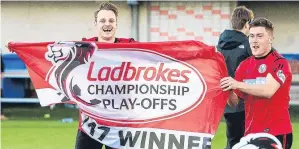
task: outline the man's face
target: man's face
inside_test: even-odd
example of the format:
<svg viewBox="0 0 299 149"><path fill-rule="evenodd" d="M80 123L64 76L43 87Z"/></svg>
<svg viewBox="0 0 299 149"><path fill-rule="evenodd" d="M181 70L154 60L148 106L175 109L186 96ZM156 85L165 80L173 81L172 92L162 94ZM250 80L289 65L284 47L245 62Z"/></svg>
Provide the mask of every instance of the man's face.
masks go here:
<svg viewBox="0 0 299 149"><path fill-rule="evenodd" d="M116 16L113 11L109 10L102 10L98 12L97 17L96 27L99 37L103 39L101 40L110 40L115 37L116 28L117 28Z"/></svg>
<svg viewBox="0 0 299 149"><path fill-rule="evenodd" d="M261 57L267 55L267 53L271 50L272 40L272 35L269 34L269 31L266 30L265 27L251 27L249 31L249 41L252 52L252 54L256 57Z"/></svg>

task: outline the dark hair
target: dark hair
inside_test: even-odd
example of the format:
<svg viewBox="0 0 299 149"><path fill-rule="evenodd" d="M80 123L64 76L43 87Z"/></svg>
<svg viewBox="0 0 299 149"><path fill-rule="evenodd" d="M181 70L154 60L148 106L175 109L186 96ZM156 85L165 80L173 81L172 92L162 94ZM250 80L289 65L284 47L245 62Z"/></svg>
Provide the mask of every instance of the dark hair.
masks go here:
<svg viewBox="0 0 299 149"><path fill-rule="evenodd" d="M99 12L99 11L104 10L108 10L113 11L116 17L118 17L118 10L117 6L116 6L113 4L109 2L103 2L100 6L99 10L95 11L94 14L95 22L97 22L97 16Z"/></svg>
<svg viewBox="0 0 299 149"><path fill-rule="evenodd" d="M250 28L253 27L265 27L267 31L268 30L272 32L274 31L274 27L273 23L269 20L265 18L255 18L250 24Z"/></svg>
<svg viewBox="0 0 299 149"><path fill-rule="evenodd" d="M235 29L241 30L245 26L246 22L250 22L254 17L254 15L252 11L252 10L249 9L244 6L240 6L236 8L235 8L231 17L232 28Z"/></svg>

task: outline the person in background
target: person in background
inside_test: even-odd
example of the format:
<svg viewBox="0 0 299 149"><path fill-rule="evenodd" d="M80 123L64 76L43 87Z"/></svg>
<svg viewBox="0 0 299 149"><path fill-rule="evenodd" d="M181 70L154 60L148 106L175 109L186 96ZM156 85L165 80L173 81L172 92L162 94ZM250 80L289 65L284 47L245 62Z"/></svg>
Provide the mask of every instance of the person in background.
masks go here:
<svg viewBox="0 0 299 149"><path fill-rule="evenodd" d="M222 53L225 58L226 63L229 74L229 76L234 77L235 72L240 63L252 55L248 39L247 37L249 32L249 22L253 19L254 15L252 11L244 6L240 6L235 8L231 17L231 22L233 30L226 30L222 33L221 33L217 47L218 51ZM226 128L227 144L226 149L231 149L234 145L240 141L244 134L244 129L245 125L244 121L245 119L244 104L243 102L239 102L239 104L235 106L227 105L225 109L224 116L226 123Z"/></svg>

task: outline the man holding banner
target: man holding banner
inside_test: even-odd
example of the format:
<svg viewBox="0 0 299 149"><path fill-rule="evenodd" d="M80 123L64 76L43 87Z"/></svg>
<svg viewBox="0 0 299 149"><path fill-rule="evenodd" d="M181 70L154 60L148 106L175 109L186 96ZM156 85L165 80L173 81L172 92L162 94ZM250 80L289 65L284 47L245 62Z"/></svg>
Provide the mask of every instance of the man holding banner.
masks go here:
<svg viewBox="0 0 299 149"><path fill-rule="evenodd" d="M292 75L288 61L272 48L272 42L274 38L274 28L272 22L264 18L256 18L250 25L250 29L249 40L253 56L242 62L235 73L235 79L228 77L223 78L220 83L224 91L234 90L236 91L230 93L230 99L233 103L237 103L239 99L238 97L245 100L245 135L255 133L265 132L276 136L281 143L284 149L290 149L292 145L292 127L288 107L289 109L290 96L289 96L292 79Z"/></svg>
<svg viewBox="0 0 299 149"><path fill-rule="evenodd" d="M91 41L109 43L126 43L135 42L133 38L128 39L124 38L116 38L115 35L117 27L118 8L113 4L109 2L103 2L100 6L99 10L97 10L94 14L95 24L97 32L97 36L89 39L84 38L81 40L86 41ZM80 110L79 115L79 128L76 140L76 144L75 149L102 149L103 144L93 139L83 132L81 128L82 118L84 114ZM106 146L106 149L110 149L110 147Z"/></svg>

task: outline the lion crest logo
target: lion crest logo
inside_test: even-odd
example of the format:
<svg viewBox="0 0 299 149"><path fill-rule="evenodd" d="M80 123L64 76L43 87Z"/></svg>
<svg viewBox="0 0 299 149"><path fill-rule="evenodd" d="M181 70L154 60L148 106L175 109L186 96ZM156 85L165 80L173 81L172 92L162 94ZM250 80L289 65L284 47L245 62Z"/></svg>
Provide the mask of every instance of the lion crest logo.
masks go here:
<svg viewBox="0 0 299 149"><path fill-rule="evenodd" d="M51 75L55 77L55 82L51 84L51 85L55 86L56 90L57 90L61 91L57 94L60 95L65 95L63 99L60 101L65 102L69 100L70 100L70 96L71 96L76 99L82 101L83 103L86 102L82 100L77 96L80 94L80 90L77 85L73 86L71 85L73 84L67 84L66 81L70 77L69 75L72 70L81 65L88 63L89 59L91 58L95 51L97 49L95 44L94 43L82 42L55 42L57 43L47 45L48 50L45 54L45 58L53 64L52 68L49 71L46 78L46 81L49 82L49 78ZM71 94L68 94L67 90L70 90Z"/></svg>

